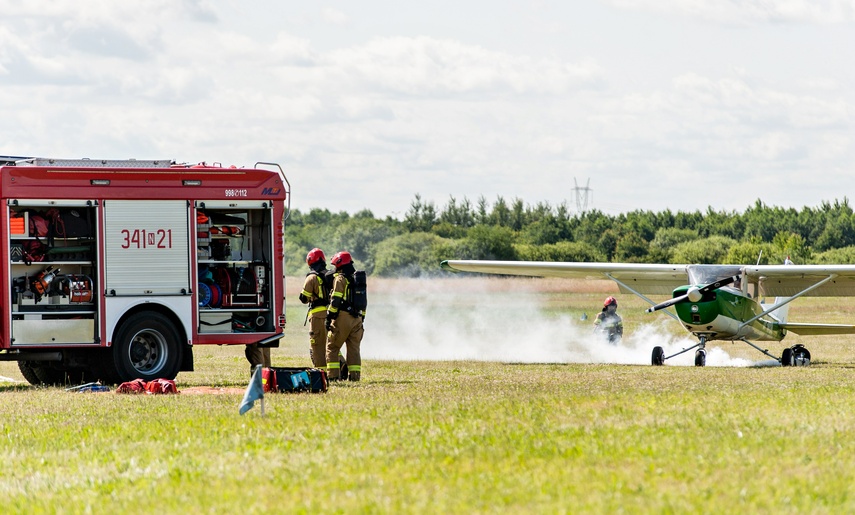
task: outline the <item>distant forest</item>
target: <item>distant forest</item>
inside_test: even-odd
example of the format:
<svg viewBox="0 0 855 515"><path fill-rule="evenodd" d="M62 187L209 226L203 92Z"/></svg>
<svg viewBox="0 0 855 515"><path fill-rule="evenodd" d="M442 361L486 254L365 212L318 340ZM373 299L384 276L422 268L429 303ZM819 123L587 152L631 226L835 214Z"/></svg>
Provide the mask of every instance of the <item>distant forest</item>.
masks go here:
<svg viewBox="0 0 855 515"><path fill-rule="evenodd" d="M760 264L781 263L787 255L798 264L855 263L855 215L847 199L800 210L769 206L758 200L742 213L719 211L708 208L706 212L636 211L615 215L607 215L597 210L572 214L565 204L554 206L541 202L531 205L518 198L508 201L501 197L490 203L482 197L474 203L466 198L459 200L453 197L441 208L416 195L402 221L391 217L379 220L367 209L354 214L317 209L304 213L294 209L286 222L286 267L289 274L300 275L306 270L305 257L310 248L319 247L330 257L339 250L348 250L357 262L357 267L375 275L416 277L441 274L439 263L445 259L472 259L660 263Z"/></svg>

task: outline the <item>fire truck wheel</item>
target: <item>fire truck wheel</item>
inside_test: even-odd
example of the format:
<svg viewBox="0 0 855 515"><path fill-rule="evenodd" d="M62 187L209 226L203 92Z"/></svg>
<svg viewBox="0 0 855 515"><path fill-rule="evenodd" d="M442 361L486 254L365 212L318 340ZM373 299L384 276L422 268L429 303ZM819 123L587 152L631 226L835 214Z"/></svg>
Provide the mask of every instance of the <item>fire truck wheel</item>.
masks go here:
<svg viewBox="0 0 855 515"><path fill-rule="evenodd" d="M139 378L146 380L161 378L174 379L178 373L181 361L180 335L172 322L162 314L154 312L140 312L129 317L121 326L117 332L113 347L113 361L120 381L127 381Z"/></svg>
<svg viewBox="0 0 855 515"><path fill-rule="evenodd" d="M59 385L64 385L72 381L67 381L67 375L65 371L52 368L48 366L36 366L34 369L36 376L40 379L42 384L54 386Z"/></svg>
<svg viewBox="0 0 855 515"><path fill-rule="evenodd" d="M113 348L105 348L96 350L96 364L93 369L93 373L96 378L104 384L118 384L122 382L119 377L117 368L114 362Z"/></svg>
<svg viewBox="0 0 855 515"><path fill-rule="evenodd" d="M37 385L41 384L41 381L36 374L33 366L29 362L23 361L19 361L18 364L19 369L24 378L32 385Z"/></svg>
<svg viewBox="0 0 855 515"><path fill-rule="evenodd" d="M24 377L30 384L37 385L65 385L67 377L65 372L45 365L40 365L36 362L18 361L19 369Z"/></svg>

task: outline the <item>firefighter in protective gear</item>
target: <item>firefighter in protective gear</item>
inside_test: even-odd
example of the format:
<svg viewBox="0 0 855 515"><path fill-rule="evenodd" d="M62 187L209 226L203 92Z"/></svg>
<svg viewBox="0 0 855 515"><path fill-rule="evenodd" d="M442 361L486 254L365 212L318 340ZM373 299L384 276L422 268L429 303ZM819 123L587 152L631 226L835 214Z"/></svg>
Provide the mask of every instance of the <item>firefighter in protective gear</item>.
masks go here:
<svg viewBox="0 0 855 515"><path fill-rule="evenodd" d="M336 271L333 282L331 299L326 318L326 326L329 331L328 336L326 357L328 365L328 379L337 381L340 377L340 366L338 358L342 345L346 345L346 363L348 371L348 380L353 381L359 381L361 377L361 365L360 346L364 333L363 322L366 312L355 310L353 302L353 276L355 272L352 257L348 252L343 251L336 254L331 261Z"/></svg>
<svg viewBox="0 0 855 515"><path fill-rule="evenodd" d="M323 369L327 367L326 353L327 339L327 331L325 324L330 293L324 283L325 272L327 271L324 252L318 248L314 248L307 255L306 262L311 271L306 275L302 291L299 296L301 303L309 305L308 310L310 355L314 367Z"/></svg>
<svg viewBox="0 0 855 515"><path fill-rule="evenodd" d="M261 365L266 368L271 366L270 348L262 348L257 345L259 344L247 344L245 350L245 356L250 364L250 375L251 377L257 365Z"/></svg>
<svg viewBox="0 0 855 515"><path fill-rule="evenodd" d="M623 331L622 319L617 313L617 301L614 297L610 296L605 299L603 309L597 316L594 322L594 331L603 335L611 345L616 345L622 337Z"/></svg>

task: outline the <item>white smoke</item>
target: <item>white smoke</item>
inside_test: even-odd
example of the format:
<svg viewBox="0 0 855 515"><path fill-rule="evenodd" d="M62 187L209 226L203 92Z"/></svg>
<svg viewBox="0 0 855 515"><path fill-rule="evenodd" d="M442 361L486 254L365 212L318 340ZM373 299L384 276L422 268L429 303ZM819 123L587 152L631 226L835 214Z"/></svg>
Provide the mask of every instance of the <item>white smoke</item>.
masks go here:
<svg viewBox="0 0 855 515"><path fill-rule="evenodd" d="M399 280L380 291L371 293L362 354L364 358L391 360L466 360L529 363L604 363L650 365L653 347L662 346L667 357L695 345L698 341L689 334L674 336L666 327L677 322L664 316L626 333L619 345L611 345L592 332L592 320L583 321L569 315L549 315L537 288L542 283L517 281L504 283L500 280L485 278L456 280ZM714 344L707 347L707 366L739 367L756 365L753 361L729 356L726 351ZM667 365L694 366L694 349L666 361Z"/></svg>

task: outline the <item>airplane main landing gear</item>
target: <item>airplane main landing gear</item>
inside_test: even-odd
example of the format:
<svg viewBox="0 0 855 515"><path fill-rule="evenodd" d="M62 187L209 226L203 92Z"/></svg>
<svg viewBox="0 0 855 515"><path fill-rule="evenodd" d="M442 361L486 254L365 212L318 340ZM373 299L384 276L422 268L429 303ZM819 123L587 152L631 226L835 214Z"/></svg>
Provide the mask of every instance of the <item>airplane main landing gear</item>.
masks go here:
<svg viewBox="0 0 855 515"><path fill-rule="evenodd" d="M799 344L793 347L793 355L794 361L796 366L809 366L811 358L810 353L803 345Z"/></svg>
<svg viewBox="0 0 855 515"><path fill-rule="evenodd" d="M664 365L665 357L664 349L660 346L656 346L653 350L651 362L653 366L659 366Z"/></svg>
<svg viewBox="0 0 855 515"><path fill-rule="evenodd" d="M781 362L782 367L788 367L794 365L792 348L785 348L782 353Z"/></svg>
<svg viewBox="0 0 855 515"><path fill-rule="evenodd" d="M808 366L810 363L811 356L809 351L801 344L797 344L790 348L784 349L781 359L781 365L785 367L790 366Z"/></svg>

